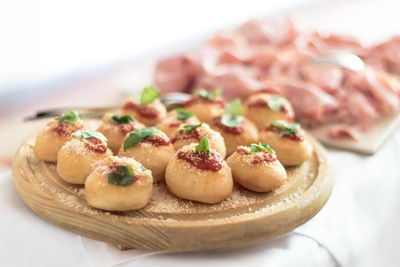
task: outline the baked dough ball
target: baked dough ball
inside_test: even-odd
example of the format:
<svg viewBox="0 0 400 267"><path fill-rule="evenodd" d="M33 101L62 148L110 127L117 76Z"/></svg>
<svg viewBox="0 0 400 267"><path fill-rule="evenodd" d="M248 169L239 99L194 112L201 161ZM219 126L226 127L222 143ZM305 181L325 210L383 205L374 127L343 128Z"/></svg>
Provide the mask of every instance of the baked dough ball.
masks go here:
<svg viewBox="0 0 400 267"><path fill-rule="evenodd" d="M107 113L104 116L101 124L97 131L103 134L107 139L108 146L112 151L115 155L119 150L123 141L124 141L126 134L132 131L146 127L144 125L133 118L132 115L128 115L122 116L118 114Z"/></svg>
<svg viewBox="0 0 400 267"><path fill-rule="evenodd" d="M176 151L189 144L194 143L198 143L203 135L204 136L207 137L211 148L217 151L221 155L225 158L226 154L226 149L225 145L224 140L220 133L211 129L209 125L205 123L195 125L189 124L182 125L179 130L175 134L171 140L173 144Z"/></svg>
<svg viewBox="0 0 400 267"><path fill-rule="evenodd" d="M123 115L127 115L131 114L138 120L147 126L153 126L164 119L167 112L165 106L159 101L160 93L150 86L147 87L145 87L137 101L131 100L133 99L128 99L123 106L122 111Z"/></svg>
<svg viewBox="0 0 400 267"><path fill-rule="evenodd" d="M189 100L187 100L184 104L185 109L194 113L194 114L201 122L211 123L213 118L221 115L227 102L218 94L213 93L209 93L204 90L198 90L195 94L191 96Z"/></svg>
<svg viewBox="0 0 400 267"><path fill-rule="evenodd" d="M87 201L92 206L101 209L112 211L123 211L139 209L145 206L148 202L152 194L153 179L150 171L145 169L140 163L131 158L122 158L115 156L109 156L102 160L88 177L85 183L85 192Z"/></svg>
<svg viewBox="0 0 400 267"><path fill-rule="evenodd" d="M174 135L179 129L182 124L197 124L201 122L195 117L194 117L192 112L187 111L184 109L178 109L168 112L166 118L164 119L156 125L156 127L166 134L171 139ZM191 116L189 115L191 114L193 115Z"/></svg>
<svg viewBox="0 0 400 267"><path fill-rule="evenodd" d="M58 152L58 160L56 170L60 177L67 182L75 184L84 184L87 177L94 169L94 164L99 161L112 154L111 150L107 148L107 145L105 137L99 133L84 131L78 131L73 134L73 138L64 145Z"/></svg>
<svg viewBox="0 0 400 267"><path fill-rule="evenodd" d="M207 203L218 203L227 197L232 191L233 183L231 171L229 167L220 154L214 150L211 150L211 156L207 153L195 151L197 144L192 144L183 147L174 155L168 164L166 172L166 183L170 191L176 196L184 199Z"/></svg>
<svg viewBox="0 0 400 267"><path fill-rule="evenodd" d="M143 166L151 171L155 180L160 181L164 180L165 176L165 172L168 162L174 154L175 152L174 148L166 134L154 127L150 127L148 128L144 128L130 133L126 135L124 142L121 147L118 154L120 156L129 157L133 158L142 164ZM127 144L137 136L145 136L141 134L145 131L153 132L153 136L150 136L137 141L139 142L130 147L125 149L123 145Z"/></svg>
<svg viewBox="0 0 400 267"><path fill-rule="evenodd" d="M244 146L239 146L236 152L231 155L228 159L227 162L231 169L234 180L247 189L257 192L267 192L275 189L279 187L287 181L287 176L286 171L275 155L272 150L269 151L260 149L251 151L250 147ZM252 144L252 146L263 147L263 144Z"/></svg>
<svg viewBox="0 0 400 267"><path fill-rule="evenodd" d="M260 141L263 142L268 143L271 147L275 151L280 162L285 166L293 166L298 165L302 163L310 158L312 154L312 145L306 140L304 131L300 127L298 124L292 124L282 121L277 121L272 123L262 131L260 133Z"/></svg>
<svg viewBox="0 0 400 267"><path fill-rule="evenodd" d="M48 122L45 128L37 134L35 143L33 147L33 150L36 157L42 160L50 162L56 162L58 152L62 146L72 138L72 133L76 131L84 128L83 122L79 118L76 122L60 121L55 119L49 122Z"/></svg>
<svg viewBox="0 0 400 267"><path fill-rule="evenodd" d="M281 96L264 93L258 93L250 96L245 102L243 108L244 115L249 119L255 123L259 130L261 130L268 126L272 122L278 120L283 120L289 122L294 122L294 112L292 106L289 101L285 98Z"/></svg>
<svg viewBox="0 0 400 267"><path fill-rule="evenodd" d="M252 143L258 143L258 130L256 126L249 120L245 118L235 127L227 127L221 123L221 117L219 116L214 118L211 125L212 128L217 131L221 134L224 140L227 152L227 156L228 156L235 152L237 147L240 145L248 146Z"/></svg>

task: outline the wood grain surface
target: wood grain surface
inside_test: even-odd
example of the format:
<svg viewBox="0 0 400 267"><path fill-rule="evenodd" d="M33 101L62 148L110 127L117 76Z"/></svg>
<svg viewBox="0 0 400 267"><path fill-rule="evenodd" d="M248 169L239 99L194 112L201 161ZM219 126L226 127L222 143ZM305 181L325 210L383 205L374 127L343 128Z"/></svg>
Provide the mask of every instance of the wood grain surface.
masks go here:
<svg viewBox="0 0 400 267"><path fill-rule="evenodd" d="M55 171L56 164L47 163L36 158L32 148L36 136L32 136L21 145L13 161L13 172L14 182L18 192L27 205L43 218L68 230L90 238L107 242L115 245L122 249L137 248L153 250L187 251L234 247L250 244L286 233L305 223L320 210L328 199L333 187L333 175L326 158L324 149L313 137L307 137L314 147L313 157L302 165L294 168L287 168L289 180L286 184L274 191L267 193L256 193L248 191L236 184L230 196L222 202L212 205L183 200L175 197L170 193L164 183L156 184L150 201L146 207L138 211L120 212L107 212L89 206L85 199L84 186L68 184L58 177Z"/></svg>

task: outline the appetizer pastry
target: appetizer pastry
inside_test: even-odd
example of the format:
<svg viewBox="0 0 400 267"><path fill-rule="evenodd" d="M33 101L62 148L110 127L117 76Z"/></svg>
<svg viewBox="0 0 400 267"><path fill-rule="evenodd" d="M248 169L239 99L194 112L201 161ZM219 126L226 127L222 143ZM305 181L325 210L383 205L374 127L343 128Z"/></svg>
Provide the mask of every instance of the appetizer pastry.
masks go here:
<svg viewBox="0 0 400 267"><path fill-rule="evenodd" d="M92 206L101 209L113 211L123 211L139 209L145 206L148 202L152 194L153 179L150 171L145 169L140 163L131 158L122 158L115 156L109 156L102 160L95 169L88 177L85 183L85 192L88 203Z"/></svg>
<svg viewBox="0 0 400 267"><path fill-rule="evenodd" d="M112 154L112 153L107 147L107 139L100 133L96 132L82 131L80 130L73 133L73 138L64 145L58 152L58 160L56 170L60 177L67 182L75 184L84 184L87 177L94 169L94 164L99 161Z"/></svg>
<svg viewBox="0 0 400 267"><path fill-rule="evenodd" d="M156 125L156 127L166 134L169 138L172 138L173 136L179 129L182 124L197 124L201 122L197 119L197 118L193 116L193 112L188 111L183 108L179 108L168 112L168 113L165 119L160 122Z"/></svg>
<svg viewBox="0 0 400 267"><path fill-rule="evenodd" d="M214 93L208 92L203 89L197 91L191 96L192 97L183 104L186 110L193 112L196 117L202 122L211 123L212 119L217 116L221 115L227 102L221 97L221 90L216 89Z"/></svg>
<svg viewBox="0 0 400 267"><path fill-rule="evenodd" d="M126 134L132 131L146 127L144 125L133 118L132 115L126 115L122 116L118 114L106 113L102 119L102 123L97 131L103 134L107 138L108 142L108 146L112 151L115 155L119 150L123 141L124 141Z"/></svg>
<svg viewBox="0 0 400 267"><path fill-rule="evenodd" d="M264 93L259 93L252 95L245 101L243 111L244 111L244 115L255 123L257 127L261 130L268 126L272 122L278 120L282 120L292 123L294 120L294 112L292 107L289 101L285 97Z"/></svg>
<svg viewBox="0 0 400 267"><path fill-rule="evenodd" d="M68 110L65 114L57 117L53 120L47 123L46 127L41 131L37 135L33 150L37 158L50 162L57 162L57 154L60 149L67 141L71 140L72 135L75 131L80 130L84 128L83 124L79 117L78 113L72 110Z"/></svg>
<svg viewBox="0 0 400 267"><path fill-rule="evenodd" d="M206 123L200 123L195 125L190 124L186 124L181 126L178 132L176 132L171 141L173 144L176 151L189 144L194 143L198 143L201 139L202 135L203 136L207 137L210 145L212 149L216 150L221 156L225 158L226 154L226 149L223 138L220 133L211 129Z"/></svg>
<svg viewBox="0 0 400 267"><path fill-rule="evenodd" d="M171 192L178 197L190 200L212 204L219 202L226 198L232 191L233 183L231 171L229 167L220 154L214 150L210 149L209 143L207 138L203 136L199 144L192 144L185 146L174 155L168 164L166 172L166 184Z"/></svg>
<svg viewBox="0 0 400 267"><path fill-rule="evenodd" d="M305 138L304 132L297 123L290 123L283 121L273 121L270 125L260 132L260 139L261 141L269 144L276 153L279 160L283 165L287 166L291 166L298 165L302 163L311 157L312 151L312 147Z"/></svg>
<svg viewBox="0 0 400 267"><path fill-rule="evenodd" d="M165 172L168 162L175 152L174 147L166 135L155 127L147 127L149 128L144 128L128 133L120 149L118 155L133 158L142 164L145 168L150 169L155 180L158 181L164 180L165 176Z"/></svg>
<svg viewBox="0 0 400 267"><path fill-rule="evenodd" d="M249 145L258 141L258 131L255 125L249 120L243 117L242 108L240 99L237 99L227 105L223 112L222 116L215 117L212 121L211 127L220 133L224 139L227 152L227 157L236 151L237 146L242 145Z"/></svg>
<svg viewBox="0 0 400 267"><path fill-rule="evenodd" d="M127 115L131 114L139 121L147 126L154 126L163 119L166 115L166 109L159 99L160 93L150 86L145 87L138 100L139 101L135 101L131 99L128 99L123 106L122 111L123 115Z"/></svg>
<svg viewBox="0 0 400 267"><path fill-rule="evenodd" d="M261 144L251 144L250 147L244 146L239 146L236 152L231 155L228 159L227 162L232 171L233 179L247 189L257 192L268 192L281 186L287 179L287 175L285 169L277 159L275 152L265 143Z"/></svg>

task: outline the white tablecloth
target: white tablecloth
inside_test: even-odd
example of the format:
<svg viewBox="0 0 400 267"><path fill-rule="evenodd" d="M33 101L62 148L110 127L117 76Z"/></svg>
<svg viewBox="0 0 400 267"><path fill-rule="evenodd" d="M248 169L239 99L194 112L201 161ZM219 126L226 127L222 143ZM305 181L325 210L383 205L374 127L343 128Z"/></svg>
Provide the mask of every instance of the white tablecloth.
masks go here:
<svg viewBox="0 0 400 267"><path fill-rule="evenodd" d="M334 168L336 178L334 190L325 207L310 221L289 234L246 247L208 251L185 253L152 252L135 250L121 252L112 246L104 243L88 239L66 231L49 223L32 212L19 197L14 187L10 171L0 177L0 266L109 266L113 265L130 266L141 266L145 264L152 266L215 266L242 266L249 264L279 266L400 266L400 161L400 131L397 131L375 156L364 156L347 152L328 150L330 162Z"/></svg>

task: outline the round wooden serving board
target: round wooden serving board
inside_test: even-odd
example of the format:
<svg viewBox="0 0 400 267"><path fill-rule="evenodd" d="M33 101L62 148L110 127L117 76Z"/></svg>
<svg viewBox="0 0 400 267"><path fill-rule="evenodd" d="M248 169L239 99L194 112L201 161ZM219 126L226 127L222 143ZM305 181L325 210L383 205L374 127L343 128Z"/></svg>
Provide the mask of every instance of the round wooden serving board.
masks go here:
<svg viewBox="0 0 400 267"><path fill-rule="evenodd" d="M329 197L333 184L333 174L327 162L324 149L314 138L308 137L314 148L313 156L310 160L295 168L287 168L289 179L287 183L276 190L268 193L256 193L248 191L237 185L230 196L220 203L211 205L198 203L177 198L170 194L164 182L155 185L152 198L146 207L140 210L127 212L109 212L90 207L85 198L84 186L69 184L60 179L55 170L56 165L36 159L32 149L36 136L32 136L25 141L19 149L13 161L13 175L16 188L23 200L38 214L47 220L68 230L84 236L114 244L123 249L138 248L153 250L184 251L233 247L245 245L287 233L312 218L323 206Z"/></svg>

